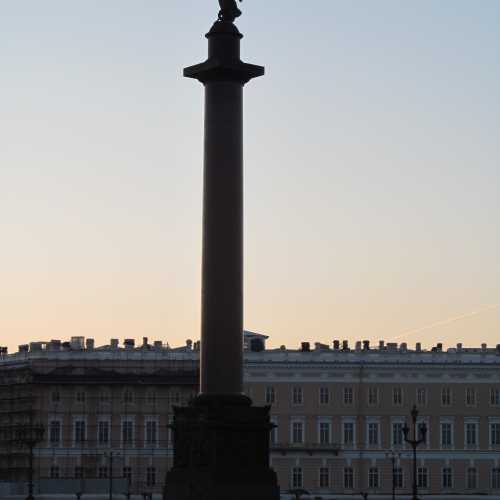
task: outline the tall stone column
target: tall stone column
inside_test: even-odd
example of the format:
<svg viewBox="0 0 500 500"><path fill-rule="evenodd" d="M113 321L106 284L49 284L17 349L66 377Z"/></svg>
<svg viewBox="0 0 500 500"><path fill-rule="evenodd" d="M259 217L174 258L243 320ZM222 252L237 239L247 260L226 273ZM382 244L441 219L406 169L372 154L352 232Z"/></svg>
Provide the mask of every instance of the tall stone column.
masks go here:
<svg viewBox="0 0 500 500"><path fill-rule="evenodd" d="M203 63L184 69L184 76L199 80L205 88L204 198L203 211L202 326L201 339L200 394L187 408L174 408L174 465L166 477L164 500L279 500L279 491L276 475L269 466L269 436L272 426L269 415L269 407L256 407L243 393L243 86L252 79L264 75L264 68L242 62L240 58L240 44L242 36L232 21L240 14L235 2L222 0L220 17L207 35L209 47L208 59Z"/></svg>
<svg viewBox="0 0 500 500"><path fill-rule="evenodd" d="M199 79L205 86L204 194L203 215L202 307L201 360L201 393L205 395L241 395L243 390L242 354L243 350L243 141L243 86L251 79L264 74L264 67L242 63L240 59L240 40L242 36L233 23L225 21L217 21L207 36L209 43L209 56L207 62L185 69L185 77Z"/></svg>

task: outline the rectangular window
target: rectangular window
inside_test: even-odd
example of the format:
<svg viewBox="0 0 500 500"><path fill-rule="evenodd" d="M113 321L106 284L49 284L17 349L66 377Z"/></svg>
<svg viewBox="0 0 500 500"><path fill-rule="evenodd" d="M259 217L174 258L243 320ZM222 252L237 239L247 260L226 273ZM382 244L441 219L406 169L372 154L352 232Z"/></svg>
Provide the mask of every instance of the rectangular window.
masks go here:
<svg viewBox="0 0 500 500"><path fill-rule="evenodd" d="M293 386L293 404L296 405L302 405L303 403L303 394L302 387L295 386L294 388Z"/></svg>
<svg viewBox="0 0 500 500"><path fill-rule="evenodd" d="M451 406L452 402L452 395L451 388L449 387L443 387L441 393L441 405L444 406Z"/></svg>
<svg viewBox="0 0 500 500"><path fill-rule="evenodd" d="M500 468L493 468L491 471L491 485L492 489L500 489Z"/></svg>
<svg viewBox="0 0 500 500"><path fill-rule="evenodd" d="M100 466L98 469L98 478L100 479L104 479L108 478L108 467L106 466Z"/></svg>
<svg viewBox="0 0 500 500"><path fill-rule="evenodd" d="M417 486L420 488L427 489L429 484L428 469L425 467L419 467L417 470Z"/></svg>
<svg viewBox="0 0 500 500"><path fill-rule="evenodd" d="M452 424L448 422L442 422L441 425L441 447L444 448L451 448L453 443L452 438Z"/></svg>
<svg viewBox="0 0 500 500"><path fill-rule="evenodd" d="M466 487L469 489L476 489L477 487L477 469L474 467L469 467L468 469L467 467L466 478Z"/></svg>
<svg viewBox="0 0 500 500"><path fill-rule="evenodd" d="M430 436L431 428L427 418L423 417L417 419L417 424L418 428L417 431L417 435L419 439L422 438L421 431L420 432L421 425L425 423L427 431L426 433L424 442L421 444L427 446L430 442Z"/></svg>
<svg viewBox="0 0 500 500"><path fill-rule="evenodd" d="M345 406L352 406L353 402L353 388L351 387L345 387L343 393L343 401Z"/></svg>
<svg viewBox="0 0 500 500"><path fill-rule="evenodd" d="M368 392L368 404L372 406L377 405L378 403L378 387L369 387Z"/></svg>
<svg viewBox="0 0 500 500"><path fill-rule="evenodd" d="M278 422L277 417L271 417L271 423L273 427L272 428L270 432L270 443L273 444L277 444L278 440Z"/></svg>
<svg viewBox="0 0 500 500"><path fill-rule="evenodd" d="M265 392L265 398L266 404L274 404L275 402L275 392L274 387L270 386L267 386Z"/></svg>
<svg viewBox="0 0 500 500"><path fill-rule="evenodd" d="M86 424L84 420L75 420L74 423L74 441L76 444L80 444L80 445L84 443L86 439Z"/></svg>
<svg viewBox="0 0 500 500"><path fill-rule="evenodd" d="M373 423L373 422L368 424L368 445L371 446L377 446L379 443L379 424L377 423Z"/></svg>
<svg viewBox="0 0 500 500"><path fill-rule="evenodd" d="M491 388L490 391L490 402L491 406L500 406L500 388Z"/></svg>
<svg viewBox="0 0 500 500"><path fill-rule="evenodd" d="M500 446L500 423L490 423L490 442L491 446Z"/></svg>
<svg viewBox="0 0 500 500"><path fill-rule="evenodd" d="M149 420L147 421L146 422L145 435L146 441L146 445L151 446L156 446L158 437L157 434L157 421L155 420Z"/></svg>
<svg viewBox="0 0 500 500"><path fill-rule="evenodd" d="M476 391L474 388L466 388L465 398L465 402L467 406L476 406L477 402Z"/></svg>
<svg viewBox="0 0 500 500"><path fill-rule="evenodd" d="M50 478L53 479L59 479L60 475L60 471L59 466L51 466L50 469Z"/></svg>
<svg viewBox="0 0 500 500"><path fill-rule="evenodd" d="M130 483L132 480L132 468L129 466L125 466L127 467L123 467L123 478L125 479Z"/></svg>
<svg viewBox="0 0 500 500"><path fill-rule="evenodd" d="M86 393L83 391L77 391L75 395L76 402L79 403L85 403L86 399Z"/></svg>
<svg viewBox="0 0 500 500"><path fill-rule="evenodd" d="M379 488L379 473L378 468L372 466L369 470L368 479L369 487L370 489L374 489Z"/></svg>
<svg viewBox="0 0 500 500"><path fill-rule="evenodd" d="M330 479L329 468L325 467L321 467L319 470L319 487L322 488L329 488L330 483Z"/></svg>
<svg viewBox="0 0 500 500"><path fill-rule="evenodd" d="M417 392L416 396L417 402L417 406L422 407L427 405L427 392L426 388L417 388Z"/></svg>
<svg viewBox="0 0 500 500"><path fill-rule="evenodd" d="M150 405L155 405L156 403L156 392L152 390L149 390L147 393L146 398L147 404Z"/></svg>
<svg viewBox="0 0 500 500"><path fill-rule="evenodd" d="M147 467L146 472L146 485L150 487L155 486L156 482L156 468L154 467Z"/></svg>
<svg viewBox="0 0 500 500"><path fill-rule="evenodd" d="M465 428L466 440L466 447L471 448L476 447L477 443L477 425L476 423L472 423L468 422L470 423L466 423Z"/></svg>
<svg viewBox="0 0 500 500"><path fill-rule="evenodd" d="M402 406L403 402L403 392L402 387L393 387L393 405L396 406Z"/></svg>
<svg viewBox="0 0 500 500"><path fill-rule="evenodd" d="M403 489L404 487L403 473L403 469L400 467L395 467L393 471L393 475L394 487L398 489Z"/></svg>
<svg viewBox="0 0 500 500"><path fill-rule="evenodd" d="M453 480L452 475L452 470L450 467L446 467L442 469L442 488L445 489L451 489Z"/></svg>
<svg viewBox="0 0 500 500"><path fill-rule="evenodd" d="M167 444L172 446L174 438L172 426L174 421L174 418L172 414L169 414L167 418L168 422L167 429Z"/></svg>
<svg viewBox="0 0 500 500"><path fill-rule="evenodd" d="M354 471L352 467L346 467L344 470L344 489L350 490L354 489Z"/></svg>
<svg viewBox="0 0 500 500"><path fill-rule="evenodd" d="M133 442L133 421L129 420L126 420L122 421L122 443L125 445L131 445Z"/></svg>
<svg viewBox="0 0 500 500"><path fill-rule="evenodd" d="M60 445L61 437L61 422L57 420L54 420L50 422L49 427L49 437L50 445L53 446L58 446Z"/></svg>
<svg viewBox="0 0 500 500"><path fill-rule="evenodd" d="M294 421L293 423L292 421L292 443L296 444L300 444L303 443L304 439L303 432L303 422L298 421Z"/></svg>
<svg viewBox="0 0 500 500"><path fill-rule="evenodd" d="M98 422L98 444L101 445L105 445L109 444L110 438L110 422L107 420L102 420Z"/></svg>
<svg viewBox="0 0 500 500"><path fill-rule="evenodd" d="M330 442L331 426L329 422L320 422L319 425L319 443L322 444L329 444Z"/></svg>
<svg viewBox="0 0 500 500"><path fill-rule="evenodd" d="M294 467L292 470L292 488L302 488L303 486L303 477L302 468L300 467Z"/></svg>
<svg viewBox="0 0 500 500"><path fill-rule="evenodd" d="M392 445L397 447L401 447L403 445L404 441L403 429L404 425L402 422L394 422L392 425Z"/></svg>
<svg viewBox="0 0 500 500"><path fill-rule="evenodd" d="M123 393L123 402L126 404L132 404L134 400L133 393L131 389L126 389Z"/></svg>
<svg viewBox="0 0 500 500"><path fill-rule="evenodd" d="M111 396L110 392L106 390L102 390L99 394L99 400L100 404L107 405L107 404L111 403Z"/></svg>
<svg viewBox="0 0 500 500"><path fill-rule="evenodd" d="M328 405L330 401L330 392L328 387L320 387L319 394L319 401L320 405Z"/></svg>
<svg viewBox="0 0 500 500"><path fill-rule="evenodd" d="M343 425L343 444L346 446L353 446L354 444L354 423L352 422L344 422Z"/></svg>

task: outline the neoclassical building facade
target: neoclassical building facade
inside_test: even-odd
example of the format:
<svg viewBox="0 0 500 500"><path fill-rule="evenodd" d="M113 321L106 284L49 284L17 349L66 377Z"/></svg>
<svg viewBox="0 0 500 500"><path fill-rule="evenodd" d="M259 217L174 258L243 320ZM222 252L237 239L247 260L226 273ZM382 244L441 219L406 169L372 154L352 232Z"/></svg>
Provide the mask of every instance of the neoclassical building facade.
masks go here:
<svg viewBox="0 0 500 500"><path fill-rule="evenodd" d="M375 347L359 342L353 346L335 341L330 345L304 343L299 349L266 349L264 335L245 333L245 388L256 405L270 405L274 428L271 434L271 459L283 492L300 487L316 496L337 498L362 492L389 498L394 485L397 495L410 494L413 480L413 451L404 438L404 424L412 426L410 411L415 404L418 410L417 424L426 423L426 439L417 449L417 481L420 494L470 497L500 496L500 347L466 348L460 345L444 350L439 344L429 350L382 342ZM160 493L166 472L172 462L172 434L169 426L174 406L186 404L197 392L199 344L188 341L184 347L175 349L143 339L141 346L128 339L121 347L115 339L108 345L96 348L92 340L78 337L68 342L33 343L14 354L3 353L0 358L1 423L0 468L4 480L26 480L29 449L13 436L20 425L41 424L46 432L34 449L34 477L46 488L61 488L65 483L86 493L107 483L112 473L116 487L132 493Z"/></svg>

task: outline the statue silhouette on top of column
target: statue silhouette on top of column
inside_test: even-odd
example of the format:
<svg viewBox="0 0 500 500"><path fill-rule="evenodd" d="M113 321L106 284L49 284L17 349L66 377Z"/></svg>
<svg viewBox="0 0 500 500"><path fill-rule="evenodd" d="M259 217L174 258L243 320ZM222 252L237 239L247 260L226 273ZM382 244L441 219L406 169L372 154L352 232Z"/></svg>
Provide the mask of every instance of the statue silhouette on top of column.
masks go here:
<svg viewBox="0 0 500 500"><path fill-rule="evenodd" d="M242 12L237 5L236 0L219 0L220 8L221 9L218 16L219 21L224 21L233 23L237 17L241 16Z"/></svg>

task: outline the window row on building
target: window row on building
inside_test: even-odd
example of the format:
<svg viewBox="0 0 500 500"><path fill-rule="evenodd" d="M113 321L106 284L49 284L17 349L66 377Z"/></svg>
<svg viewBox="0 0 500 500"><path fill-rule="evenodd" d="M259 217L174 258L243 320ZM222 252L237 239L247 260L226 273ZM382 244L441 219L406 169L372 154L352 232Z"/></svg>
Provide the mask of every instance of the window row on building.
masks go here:
<svg viewBox="0 0 500 500"><path fill-rule="evenodd" d="M465 405L471 407L476 407L479 402L479 390L475 387L468 387L459 389L455 389L449 386L445 386L440 388L440 400L441 406L446 407L453 406L456 402L456 398L462 397ZM403 386L393 386L391 389L391 401L392 405L397 407L405 405L405 401L410 404L415 404L419 407L423 407L427 406L429 399L429 387L417 387L414 394L407 394ZM330 387L326 386L320 386L316 396L319 405L327 405L339 402L334 399L334 394ZM382 400L381 390L380 386L368 386L366 392L366 403L370 406L376 406L380 404ZM291 388L290 397L291 404L296 406L305 404L305 392L302 386L296 385ZM344 406L352 406L355 402L355 390L353 386L347 386L342 388L340 396L341 402ZM277 392L275 386L270 385L265 387L264 399L267 404L277 404ZM500 406L500 387L491 387L489 390L489 402L490 406L496 407Z"/></svg>
<svg viewBox="0 0 500 500"><path fill-rule="evenodd" d="M405 448L405 419L400 417L392 417L389 428L383 427L380 417L365 417L365 424L364 441L358 440L357 431L357 417L340 417L340 436L335 441L333 433L333 421L331 417L318 417L315 433L311 436L306 436L306 419L302 417L291 417L289 421L288 439L291 444L317 443L323 445L329 445L335 442L343 447L355 447L363 444L367 447L381 447L388 442L383 443L383 430L389 433L388 440L391 447L400 448ZM461 447L465 449L478 449L480 444L480 417L465 418L463 430L463 442L459 443L456 435L458 430L453 417L442 417L439 422L439 449L453 449ZM500 418L490 418L488 425L488 446L495 449L500 447ZM427 432L422 438L424 446L430 447L431 437L434 432L429 418L423 417L417 421L417 428L421 422L426 422ZM271 433L271 444L279 444L280 426L280 419L275 416L271 419L275 426ZM408 428L411 439L413 430Z"/></svg>
<svg viewBox="0 0 500 500"><path fill-rule="evenodd" d="M49 477L52 479L60 479L64 478L79 479L91 478L106 479L110 477L110 467L105 465L99 466L94 469L90 469L79 466L76 466L72 471L67 470L63 471L59 465L51 465L49 471ZM156 467L150 466L140 471L135 471L135 475L140 475L145 481L146 486L152 487L157 484L158 476ZM133 467L126 466L121 469L121 477L130 483L135 480ZM113 477L116 478L120 477L119 474L115 468L113 468Z"/></svg>
<svg viewBox="0 0 500 500"><path fill-rule="evenodd" d="M118 428L112 426L111 418L104 418L97 421L96 425L88 426L86 417L73 417L70 436L70 446L80 447L88 443L94 443L98 446L109 446L117 441L123 446L137 446L136 438L138 437L138 426L133 416L122 417ZM163 426L163 432L160 433L159 417L150 417L145 419L142 428L142 433L143 443L145 447L158 447L160 443L165 444L170 443L172 438L170 430L167 426ZM51 447L59 447L63 445L64 440L63 427L63 423L61 419L50 419L48 426L48 442Z"/></svg>
<svg viewBox="0 0 500 500"><path fill-rule="evenodd" d="M317 472L317 483L318 487L323 489L335 487L346 490L353 490L358 487L355 471L354 467L344 467L342 473L342 484L334 484L330 468L321 466ZM395 489L403 489L408 486L407 481L413 481L412 477L405 477L404 471L402 467L395 467L390 475L385 477L390 481L391 488L394 481ZM382 485L382 475L380 467L369 467L367 471L367 484L370 489L380 489L387 485ZM443 490L451 489L455 488L455 475L452 467L446 466L441 469L440 485ZM477 467L468 467L465 472L465 487L469 490L475 490L479 488L479 472ZM296 466L291 469L290 476L290 486L293 488L304 488L304 470L301 466ZM428 467L422 466L417 467L417 485L419 489L430 489L430 472ZM493 490L500 490L500 468L494 466L490 471L490 488Z"/></svg>
<svg viewBox="0 0 500 500"><path fill-rule="evenodd" d="M102 390L95 394L89 392L84 389L78 389L74 391L62 393L60 390L53 390L50 395L50 403L55 404L64 402L66 406L70 400L79 405L90 403L98 403L105 406L117 402L129 405L137 404L140 405L145 404L151 406L164 402L171 404L180 404L186 401L187 394L178 391L159 394L154 390L149 390L144 393L135 391L130 388L126 388L118 393L107 390ZM195 396L193 392L189 397Z"/></svg>

